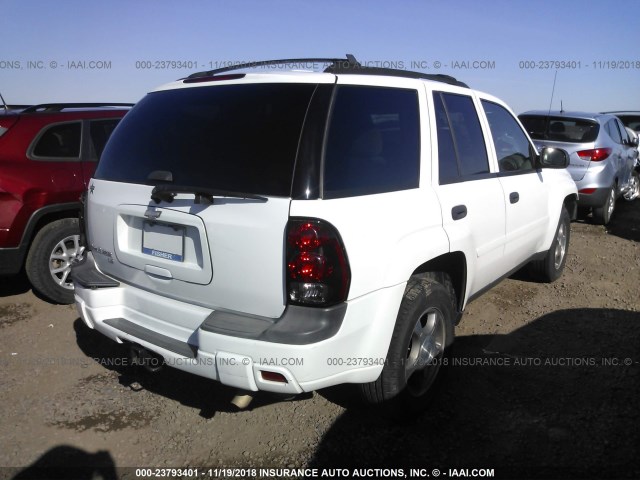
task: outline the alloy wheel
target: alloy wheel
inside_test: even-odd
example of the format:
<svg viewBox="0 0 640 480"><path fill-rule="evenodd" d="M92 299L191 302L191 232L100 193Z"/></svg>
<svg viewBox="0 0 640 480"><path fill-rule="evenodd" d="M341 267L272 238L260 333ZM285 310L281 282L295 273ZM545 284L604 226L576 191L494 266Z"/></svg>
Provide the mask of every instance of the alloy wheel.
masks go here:
<svg viewBox="0 0 640 480"><path fill-rule="evenodd" d="M566 253L567 241L567 235L566 226L563 222L559 226L555 242L554 265L556 270L560 268L564 259Z"/></svg>
<svg viewBox="0 0 640 480"><path fill-rule="evenodd" d="M73 289L73 284L71 276L71 263L76 259L81 260L85 247L80 245L80 239L79 235L73 235L65 238L58 242L51 253L49 261L49 271L55 282L62 287L71 290Z"/></svg>
<svg viewBox="0 0 640 480"><path fill-rule="evenodd" d="M435 380L440 366L439 362L444 351L445 339L445 320L443 314L437 308L430 308L423 313L421 317L417 320L411 335L407 349L407 355L405 367L405 381L410 394L417 397L423 394L428 390Z"/></svg>

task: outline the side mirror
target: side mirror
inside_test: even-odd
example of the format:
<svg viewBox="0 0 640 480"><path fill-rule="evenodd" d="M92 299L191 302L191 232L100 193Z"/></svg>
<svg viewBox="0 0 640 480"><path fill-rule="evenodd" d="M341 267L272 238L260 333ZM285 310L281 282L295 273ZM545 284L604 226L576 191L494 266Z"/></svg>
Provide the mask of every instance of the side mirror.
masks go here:
<svg viewBox="0 0 640 480"><path fill-rule="evenodd" d="M632 137L630 141L630 145L634 147L638 147L639 145L639 138L637 137Z"/></svg>
<svg viewBox="0 0 640 480"><path fill-rule="evenodd" d="M540 150L539 163L541 168L554 168L558 169L565 168L569 165L569 154L564 150L556 148L548 147L543 147L541 151Z"/></svg>

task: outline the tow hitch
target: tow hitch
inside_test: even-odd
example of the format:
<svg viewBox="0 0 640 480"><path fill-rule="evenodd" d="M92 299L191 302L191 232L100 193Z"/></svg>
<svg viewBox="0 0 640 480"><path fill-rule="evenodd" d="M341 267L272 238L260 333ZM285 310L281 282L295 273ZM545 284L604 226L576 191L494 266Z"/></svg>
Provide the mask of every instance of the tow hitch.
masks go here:
<svg viewBox="0 0 640 480"><path fill-rule="evenodd" d="M131 344L129 348L129 353L131 365L144 367L148 371L154 373L159 371L164 367L165 362L163 357L151 351L150 351L139 345Z"/></svg>

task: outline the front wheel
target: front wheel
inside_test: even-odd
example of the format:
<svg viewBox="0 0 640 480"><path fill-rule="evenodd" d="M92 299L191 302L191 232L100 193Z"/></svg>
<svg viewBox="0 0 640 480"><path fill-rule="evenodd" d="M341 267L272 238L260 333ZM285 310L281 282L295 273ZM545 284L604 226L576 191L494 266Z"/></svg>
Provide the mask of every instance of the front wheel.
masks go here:
<svg viewBox="0 0 640 480"><path fill-rule="evenodd" d="M39 231L32 242L27 258L25 268L28 277L34 289L49 300L61 304L69 304L74 302L74 289L71 274L71 264L74 259L81 257L85 247L80 244L80 235L78 219L72 218L66 218L51 222Z"/></svg>
<svg viewBox="0 0 640 480"><path fill-rule="evenodd" d="M566 262L570 238L570 217L565 206L563 206L553 242L543 259L532 261L529 265L530 270L533 275L543 281L549 283L558 279L561 275L564 269Z"/></svg>
<svg viewBox="0 0 640 480"><path fill-rule="evenodd" d="M397 408L399 412L410 413L420 411L426 407L426 403L442 373L442 368L447 362L448 346L452 343L454 335L453 323L455 316L455 294L448 275L441 273L428 273L412 277L408 282L396 321L387 356L387 360L379 378L375 381L361 386L361 391L366 402L372 404L387 404Z"/></svg>

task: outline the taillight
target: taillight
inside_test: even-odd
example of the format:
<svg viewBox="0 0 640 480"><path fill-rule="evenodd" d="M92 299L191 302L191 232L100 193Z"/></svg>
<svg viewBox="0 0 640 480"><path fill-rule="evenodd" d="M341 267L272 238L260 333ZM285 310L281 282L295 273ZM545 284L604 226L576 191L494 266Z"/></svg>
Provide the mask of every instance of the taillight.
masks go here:
<svg viewBox="0 0 640 480"><path fill-rule="evenodd" d="M287 282L287 295L290 303L294 304L326 307L346 300L350 282L350 271L347 256L341 239L336 229L329 223L315 219L291 219L287 226L286 266Z"/></svg>
<svg viewBox="0 0 640 480"><path fill-rule="evenodd" d="M588 150L578 151L577 154L580 158L584 160L588 160L596 162L604 160L609 157L612 151L612 148L601 148L599 149L592 149Z"/></svg>
<svg viewBox="0 0 640 480"><path fill-rule="evenodd" d="M578 191L579 194L593 194L596 190L596 188L585 188Z"/></svg>

